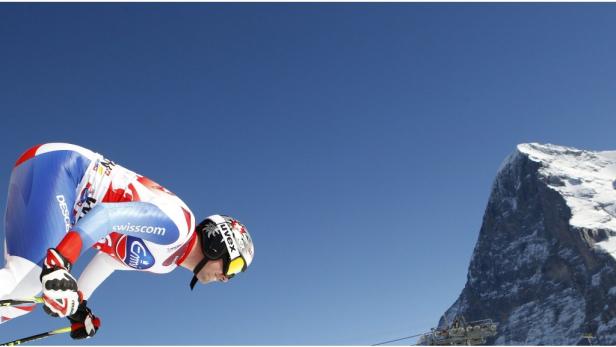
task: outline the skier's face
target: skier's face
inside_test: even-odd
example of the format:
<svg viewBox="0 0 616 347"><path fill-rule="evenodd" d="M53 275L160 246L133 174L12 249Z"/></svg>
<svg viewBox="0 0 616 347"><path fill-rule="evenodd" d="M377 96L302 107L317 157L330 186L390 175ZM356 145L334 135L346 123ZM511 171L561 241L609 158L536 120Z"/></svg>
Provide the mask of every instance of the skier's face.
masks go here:
<svg viewBox="0 0 616 347"><path fill-rule="evenodd" d="M197 275L198 280L203 284L206 284L212 282L227 282L228 278L224 275L223 270L223 262L222 258L217 260L212 260L208 261L201 271Z"/></svg>

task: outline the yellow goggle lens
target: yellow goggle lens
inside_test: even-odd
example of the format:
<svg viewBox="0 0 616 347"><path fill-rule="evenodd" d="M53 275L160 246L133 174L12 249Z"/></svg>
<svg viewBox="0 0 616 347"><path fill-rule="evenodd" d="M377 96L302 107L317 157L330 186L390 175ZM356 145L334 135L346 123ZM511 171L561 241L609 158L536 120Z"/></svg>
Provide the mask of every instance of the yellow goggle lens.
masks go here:
<svg viewBox="0 0 616 347"><path fill-rule="evenodd" d="M243 257L239 257L234 259L229 263L229 267L227 271L226 275L234 275L240 272L241 272L244 267L245 263Z"/></svg>

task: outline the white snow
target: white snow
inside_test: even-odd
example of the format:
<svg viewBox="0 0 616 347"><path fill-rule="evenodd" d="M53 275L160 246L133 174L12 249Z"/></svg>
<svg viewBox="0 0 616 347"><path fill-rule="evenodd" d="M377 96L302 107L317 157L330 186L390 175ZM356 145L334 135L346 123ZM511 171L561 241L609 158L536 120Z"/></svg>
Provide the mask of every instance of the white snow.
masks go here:
<svg viewBox="0 0 616 347"><path fill-rule="evenodd" d="M546 179L550 188L560 193L564 198L572 214L570 224L575 227L590 229L604 229L616 232L616 151L605 151L601 152L581 150L569 147L546 144L529 143L517 145L517 149L520 154L525 155L531 160L542 163L539 173ZM606 241L598 242L595 246L616 258L616 236L610 236Z"/></svg>

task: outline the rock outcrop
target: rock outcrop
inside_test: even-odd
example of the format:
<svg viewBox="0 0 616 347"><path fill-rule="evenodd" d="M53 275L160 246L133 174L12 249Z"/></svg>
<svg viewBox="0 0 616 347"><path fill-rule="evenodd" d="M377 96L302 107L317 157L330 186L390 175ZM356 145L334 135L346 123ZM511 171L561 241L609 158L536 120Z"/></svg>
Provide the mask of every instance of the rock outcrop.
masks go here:
<svg viewBox="0 0 616 347"><path fill-rule="evenodd" d="M584 342L582 334L591 334L596 337L595 342L603 345L616 344L616 152L596 152L551 145L533 144L520 144L501 166L494 182L468 272L466 285L459 297L440 319L439 326L444 326L458 315L463 315L468 321L490 318L499 324L497 335L487 340L488 344L507 345L572 345Z"/></svg>

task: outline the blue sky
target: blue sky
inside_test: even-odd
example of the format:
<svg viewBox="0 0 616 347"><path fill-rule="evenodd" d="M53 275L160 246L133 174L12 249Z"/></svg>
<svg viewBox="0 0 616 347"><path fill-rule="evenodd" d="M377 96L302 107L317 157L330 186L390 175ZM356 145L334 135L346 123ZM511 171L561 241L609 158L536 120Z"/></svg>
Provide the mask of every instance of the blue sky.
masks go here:
<svg viewBox="0 0 616 347"><path fill-rule="evenodd" d="M102 329L86 345L190 344L206 345L261 344L370 344L429 330L460 293L495 173L502 160L520 143L534 141L597 150L615 150L616 80L616 8L614 4L239 4L2 4L0 8L0 180L5 196L12 165L21 152L33 144L54 141L70 142L88 147L160 183L183 198L199 219L216 212L235 216L247 225L257 245L252 269L226 285L215 284L188 291L191 274L181 268L167 276L128 272L114 274L91 298L92 310L103 319ZM9 340L66 325L40 311L0 326L0 340ZM41 344L73 344L66 336L45 339Z"/></svg>

